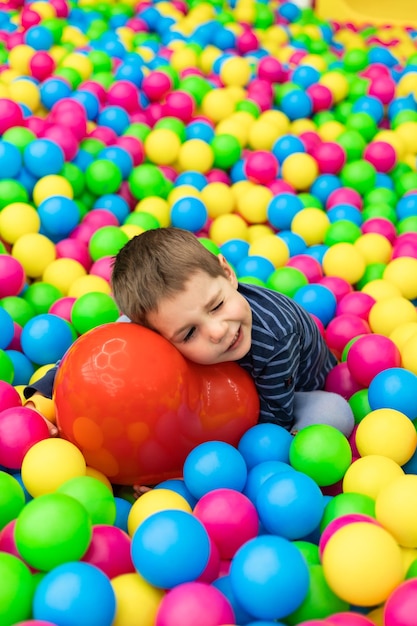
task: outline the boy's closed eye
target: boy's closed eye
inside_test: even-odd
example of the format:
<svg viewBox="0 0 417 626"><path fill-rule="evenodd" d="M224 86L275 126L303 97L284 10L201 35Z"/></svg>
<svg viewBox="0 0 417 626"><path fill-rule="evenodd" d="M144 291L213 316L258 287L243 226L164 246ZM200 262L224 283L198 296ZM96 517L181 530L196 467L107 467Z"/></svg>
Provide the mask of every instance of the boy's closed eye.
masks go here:
<svg viewBox="0 0 417 626"><path fill-rule="evenodd" d="M183 343L187 343L193 336L196 330L195 326L194 328L193 326L187 333L183 339Z"/></svg>

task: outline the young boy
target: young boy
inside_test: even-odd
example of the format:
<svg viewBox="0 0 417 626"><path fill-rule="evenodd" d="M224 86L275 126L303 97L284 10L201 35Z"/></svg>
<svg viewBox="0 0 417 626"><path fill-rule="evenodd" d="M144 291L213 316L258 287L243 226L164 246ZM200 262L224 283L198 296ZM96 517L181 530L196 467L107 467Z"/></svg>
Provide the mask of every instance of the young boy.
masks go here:
<svg viewBox="0 0 417 626"><path fill-rule="evenodd" d="M112 286L115 299L121 311L133 322L151 328L170 342L189 360L202 364L213 364L234 360L252 376L260 398L260 422L273 422L294 433L311 424L330 424L349 437L354 427L353 415L347 400L336 394L322 391L327 375L337 362L325 343L315 323L307 312L291 299L277 292L253 285L238 283L235 273L222 255L215 256L204 247L192 232L174 228L158 228L132 238L120 251L115 259L112 275ZM42 379L26 390L26 398L35 391L51 397L54 371L50 371L48 381Z"/></svg>

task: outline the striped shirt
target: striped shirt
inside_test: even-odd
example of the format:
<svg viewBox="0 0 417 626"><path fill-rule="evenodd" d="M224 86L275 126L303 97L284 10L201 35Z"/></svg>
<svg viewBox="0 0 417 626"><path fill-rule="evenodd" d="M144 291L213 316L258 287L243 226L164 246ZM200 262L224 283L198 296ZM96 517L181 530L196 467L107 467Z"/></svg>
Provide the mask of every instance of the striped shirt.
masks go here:
<svg viewBox="0 0 417 626"><path fill-rule="evenodd" d="M290 298L278 292L253 285L239 283L238 291L247 299L252 311L252 343L250 353L236 362L250 374L253 379L260 398L260 422L271 422L276 423L290 430L294 422L294 391L309 391L323 388L328 373L337 364L337 360L328 348L316 324L307 311Z"/></svg>

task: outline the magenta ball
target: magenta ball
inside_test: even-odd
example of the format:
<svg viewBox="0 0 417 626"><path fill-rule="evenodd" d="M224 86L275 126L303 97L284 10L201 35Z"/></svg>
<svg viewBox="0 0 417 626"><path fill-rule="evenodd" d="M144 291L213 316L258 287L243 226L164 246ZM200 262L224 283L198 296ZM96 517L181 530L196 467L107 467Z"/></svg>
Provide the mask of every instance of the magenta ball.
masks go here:
<svg viewBox="0 0 417 626"><path fill-rule="evenodd" d="M371 233L375 233L379 234L383 236L392 244L396 241L397 235L396 229L394 224L389 220L385 218L379 217L374 217L376 218L371 218L363 222L361 226L361 230L363 234Z"/></svg>
<svg viewBox="0 0 417 626"><path fill-rule="evenodd" d="M323 277L323 270L321 265L319 261L313 257L309 255L305 254L299 254L292 257L287 261L286 266L295 268L299 270L304 274L307 279L309 283L316 283L320 281Z"/></svg>
<svg viewBox="0 0 417 626"><path fill-rule="evenodd" d="M85 108L81 103L69 97L60 100L55 103L52 108L49 117L50 122L70 129L79 142L87 136L87 117Z"/></svg>
<svg viewBox="0 0 417 626"><path fill-rule="evenodd" d="M363 156L363 158L374 166L377 172L386 173L393 169L397 160L397 155L395 150L391 144L383 141L372 141L366 147Z"/></svg>
<svg viewBox="0 0 417 626"><path fill-rule="evenodd" d="M354 292L352 286L344 279L340 277L336 276L323 276L319 281L319 283L327 287L332 291L336 298L338 303L346 294Z"/></svg>
<svg viewBox="0 0 417 626"><path fill-rule="evenodd" d="M166 72L159 71L153 71L144 77L141 86L142 91L151 102L161 100L169 92L172 87L172 81Z"/></svg>
<svg viewBox="0 0 417 626"><path fill-rule="evenodd" d="M221 559L231 559L239 548L247 541L257 536L259 528L259 521L256 507L246 496L239 492L231 489L223 488L213 490L201 497L194 508L194 514L204 525L210 537L218 548Z"/></svg>
<svg viewBox="0 0 417 626"><path fill-rule="evenodd" d="M346 314L350 314L361 318L368 321L370 311L375 303L375 299L368 294L361 292L355 292L355 291L345 295L342 299L338 301L336 308L336 316Z"/></svg>
<svg viewBox="0 0 417 626"><path fill-rule="evenodd" d="M331 91L327 86L317 83L309 86L306 91L310 98L312 102L312 107L313 113L330 109L333 104L333 95Z"/></svg>
<svg viewBox="0 0 417 626"><path fill-rule="evenodd" d="M317 147L321 144L322 140L318 133L314 131L305 131L299 135L299 137L303 143L307 152L312 156Z"/></svg>
<svg viewBox="0 0 417 626"><path fill-rule="evenodd" d="M191 582L178 585L169 591L162 600L158 610L154 626L197 626L220 626L234 623L235 619L233 610L228 600L217 588L202 582Z"/></svg>
<svg viewBox="0 0 417 626"><path fill-rule="evenodd" d="M15 527L17 519L13 519L6 524L0 531L0 551L10 554L17 557L23 561L23 560L17 549L16 543L14 537Z"/></svg>
<svg viewBox="0 0 417 626"><path fill-rule="evenodd" d="M350 204L354 206L359 209L362 209L363 204L363 200L360 194L355 190L351 188L346 187L342 187L334 190L329 196L326 203L326 208L329 209L336 205L341 204Z"/></svg>
<svg viewBox="0 0 417 626"><path fill-rule="evenodd" d="M59 124L54 124L45 130L42 136L50 140L59 145L63 152L66 161L70 161L76 157L79 147L79 140L71 130L70 128Z"/></svg>
<svg viewBox="0 0 417 626"><path fill-rule="evenodd" d="M343 612L332 615L324 621L331 626L374 626L374 622L370 621L367 617L358 613L350 612Z"/></svg>
<svg viewBox="0 0 417 626"><path fill-rule="evenodd" d="M97 260L93 263L90 269L90 275L98 276L102 278L108 282L110 282L112 270L113 261L113 257L108 256L104 256Z"/></svg>
<svg viewBox="0 0 417 626"><path fill-rule="evenodd" d="M71 314L73 306L76 300L75 297L66 296L59 299L54 302L51 306L48 312L49 313L56 315L70 322L71 322Z"/></svg>
<svg viewBox="0 0 417 626"><path fill-rule="evenodd" d="M317 326L322 337L324 338L325 336L325 327L323 323L317 316L312 313L310 313L311 318L313 319Z"/></svg>
<svg viewBox="0 0 417 626"><path fill-rule="evenodd" d="M25 284L25 279L26 279L24 270L20 262L13 257L6 254L0 254L0 274L1 278L0 283L0 299L9 296L15 296L19 295Z"/></svg>
<svg viewBox="0 0 417 626"><path fill-rule="evenodd" d="M272 56L266 56L261 58L258 64L257 71L259 79L265 80L271 83L276 83L283 82L285 79L287 74L286 71L279 60Z"/></svg>
<svg viewBox="0 0 417 626"><path fill-rule="evenodd" d="M312 155L317 162L320 174L338 174L346 162L346 154L343 148L335 142L322 141L315 149Z"/></svg>
<svg viewBox="0 0 417 626"><path fill-rule="evenodd" d="M2 135L10 128L18 126L25 126L23 115L23 111L19 105L15 102L11 100L4 98L0 98L0 134Z"/></svg>
<svg viewBox="0 0 417 626"><path fill-rule="evenodd" d="M247 156L244 168L247 176L250 181L261 184L265 184L272 181L277 177L279 166L278 161L274 155L270 152L259 150L251 153Z"/></svg>
<svg viewBox="0 0 417 626"><path fill-rule="evenodd" d="M399 238L394 244L391 257L392 259L402 257L409 256L407 257L417 258L417 237L415 241L411 240L413 239L408 239L402 240Z"/></svg>
<svg viewBox="0 0 417 626"><path fill-rule="evenodd" d="M133 573L136 571L133 564L130 551L131 547L131 538L126 532L115 526L100 524L93 526L92 533L92 537L87 551L81 560L97 567L111 579L124 574Z"/></svg>
<svg viewBox="0 0 417 626"><path fill-rule="evenodd" d="M0 452L0 464L9 469L20 469L22 464L23 459L28 450L36 443L45 439L49 438L49 431L46 422L38 412L28 407L21 406L17 406L6 409L0 413L0 439L1 443Z"/></svg>
<svg viewBox="0 0 417 626"><path fill-rule="evenodd" d="M12 385L5 381L0 380L0 414L7 409L21 406L22 402L19 394L16 389Z"/></svg>
<svg viewBox="0 0 417 626"><path fill-rule="evenodd" d="M354 338L360 335L370 334L371 332L369 325L365 319L349 313L345 313L337 316L330 321L326 328L325 335L326 343L339 360L345 347L353 338Z"/></svg>
<svg viewBox="0 0 417 626"><path fill-rule="evenodd" d="M336 365L329 373L326 379L325 386L326 391L337 393L348 400L356 392L364 388L364 386L359 384L352 376L346 362L341 362Z"/></svg>
<svg viewBox="0 0 417 626"><path fill-rule="evenodd" d="M117 141L118 135L113 129L108 126L98 126L89 133L88 137L97 139L102 142L107 146L114 145Z"/></svg>
<svg viewBox="0 0 417 626"><path fill-rule="evenodd" d="M396 91L396 82L389 76L381 76L373 79L370 84L368 88L368 95L373 96L379 100L382 104L387 105L392 101L395 95Z"/></svg>
<svg viewBox="0 0 417 626"><path fill-rule="evenodd" d="M349 349L346 362L350 373L357 382L364 387L368 387L371 382L376 375L384 370L401 366L401 355L399 349L393 341L384 335L376 334L370 334L360 337L355 341Z"/></svg>
<svg viewBox="0 0 417 626"><path fill-rule="evenodd" d="M386 601L384 611L384 622L385 626L414 626L416 621L417 609L417 578L412 578L400 584L391 594Z"/></svg>
<svg viewBox="0 0 417 626"><path fill-rule="evenodd" d="M138 139L134 137L126 135L117 138L116 145L126 150L131 156L135 167L139 165L144 162L145 153L144 148L142 142Z"/></svg>
<svg viewBox="0 0 417 626"><path fill-rule="evenodd" d="M319 554L322 556L326 546L331 537L340 529L349 524L361 522L372 523L380 526L376 519L365 514L359 513L350 513L338 517L329 522L329 523L324 529L320 537L318 547L319 545Z"/></svg>
<svg viewBox="0 0 417 626"><path fill-rule="evenodd" d="M176 91L172 91L168 93L165 100L164 109L165 116L177 118L185 123L189 122L195 110L196 105L192 96L188 93L183 91L178 90Z"/></svg>
<svg viewBox="0 0 417 626"><path fill-rule="evenodd" d="M220 182L226 184L226 185L230 185L230 178L226 172L220 169L214 168L207 172L206 177L208 183Z"/></svg>
<svg viewBox="0 0 417 626"><path fill-rule="evenodd" d="M75 260L81 264L87 272L90 269L92 262L91 256L89 252L88 245L83 241L79 239L69 237L57 242L55 248L57 258L67 258Z"/></svg>
<svg viewBox="0 0 417 626"><path fill-rule="evenodd" d="M92 210L83 217L82 223L83 223L95 226L97 228L101 228L107 226L118 226L119 224L118 220L114 213L107 209L97 208Z"/></svg>
<svg viewBox="0 0 417 626"><path fill-rule="evenodd" d="M139 108L139 92L136 86L132 82L125 80L119 80L110 85L107 94L107 104L121 107L130 114Z"/></svg>
<svg viewBox="0 0 417 626"><path fill-rule="evenodd" d="M199 582L212 583L215 579L219 577L221 561L220 556L219 550L213 540L209 537L210 544L210 548L209 559L206 566L204 570L197 580Z"/></svg>

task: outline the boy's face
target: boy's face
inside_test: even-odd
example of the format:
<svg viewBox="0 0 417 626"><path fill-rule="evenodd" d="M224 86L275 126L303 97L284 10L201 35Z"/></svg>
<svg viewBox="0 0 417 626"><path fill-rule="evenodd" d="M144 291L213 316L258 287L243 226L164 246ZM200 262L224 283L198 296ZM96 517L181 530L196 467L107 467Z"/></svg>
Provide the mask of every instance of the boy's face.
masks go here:
<svg viewBox="0 0 417 626"><path fill-rule="evenodd" d="M225 272L225 276L212 277L203 271L195 272L187 282L183 291L179 292L172 297L162 299L159 303L158 310L147 314L148 322L155 330L172 344L189 360L201 364L212 364L238 360L249 352L251 345L252 314L248 302L237 290L237 280L235 274L223 257L219 257L219 261Z"/></svg>

